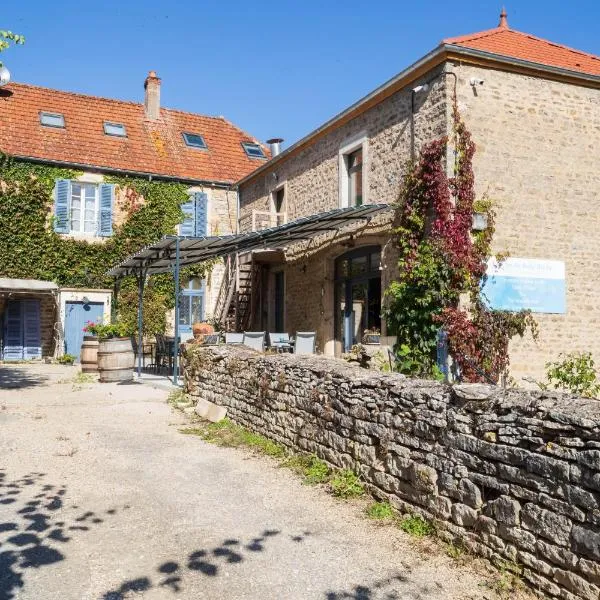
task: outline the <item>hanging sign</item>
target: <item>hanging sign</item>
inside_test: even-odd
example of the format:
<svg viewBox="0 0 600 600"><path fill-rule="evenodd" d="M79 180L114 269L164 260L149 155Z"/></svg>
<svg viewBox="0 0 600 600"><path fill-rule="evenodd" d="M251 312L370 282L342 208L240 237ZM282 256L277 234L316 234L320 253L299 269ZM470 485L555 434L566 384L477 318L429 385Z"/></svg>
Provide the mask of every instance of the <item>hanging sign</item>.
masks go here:
<svg viewBox="0 0 600 600"><path fill-rule="evenodd" d="M537 313L545 313L564 314L566 309L565 264L561 261L536 259L515 258L510 257L499 263L493 258L489 260L487 270L487 280L482 288L482 298L493 309L512 311L527 309Z"/></svg>

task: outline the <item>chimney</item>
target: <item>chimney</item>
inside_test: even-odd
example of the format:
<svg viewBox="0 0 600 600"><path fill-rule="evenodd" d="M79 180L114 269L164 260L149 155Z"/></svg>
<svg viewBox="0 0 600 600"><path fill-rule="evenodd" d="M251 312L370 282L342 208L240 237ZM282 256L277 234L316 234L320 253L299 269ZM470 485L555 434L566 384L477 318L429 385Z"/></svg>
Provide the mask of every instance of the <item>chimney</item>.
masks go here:
<svg viewBox="0 0 600 600"><path fill-rule="evenodd" d="M284 140L281 138L273 138L268 140L267 141L267 142L270 146L271 156L272 158L278 155L281 151L280 145Z"/></svg>
<svg viewBox="0 0 600 600"><path fill-rule="evenodd" d="M145 95L144 105L146 118L150 120L156 120L160 118L160 90L161 80L157 76L155 71L150 71L144 83Z"/></svg>

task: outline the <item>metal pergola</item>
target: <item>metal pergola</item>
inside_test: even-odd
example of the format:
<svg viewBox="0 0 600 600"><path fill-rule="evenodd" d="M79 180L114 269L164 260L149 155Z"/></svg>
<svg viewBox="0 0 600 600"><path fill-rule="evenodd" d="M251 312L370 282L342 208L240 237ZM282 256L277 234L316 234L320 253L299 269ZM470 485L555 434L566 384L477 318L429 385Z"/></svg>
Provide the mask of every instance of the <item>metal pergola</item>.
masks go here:
<svg viewBox="0 0 600 600"><path fill-rule="evenodd" d="M259 250L274 250L286 248L292 244L313 239L328 233L351 233L361 225L367 226L375 215L393 211L387 203L355 207L341 208L297 219L286 224L254 232L221 236L190 237L182 236L166 236L157 242L146 247L111 269L107 274L117 279L129 276L135 276L138 283L138 355L137 373L141 376L143 337L143 295L146 276L164 273L173 273L175 290L175 336L173 363L173 383L177 385L178 369L180 273L181 267L199 263L216 257Z"/></svg>

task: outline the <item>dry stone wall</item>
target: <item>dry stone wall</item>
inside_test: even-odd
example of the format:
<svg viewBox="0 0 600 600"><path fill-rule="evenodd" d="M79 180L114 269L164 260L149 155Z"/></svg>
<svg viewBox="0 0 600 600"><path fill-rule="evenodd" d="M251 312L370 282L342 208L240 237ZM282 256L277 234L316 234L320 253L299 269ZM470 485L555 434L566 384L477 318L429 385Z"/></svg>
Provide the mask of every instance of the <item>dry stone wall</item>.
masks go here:
<svg viewBox="0 0 600 600"><path fill-rule="evenodd" d="M470 550L495 560L521 564L525 579L550 596L568 599L599 599L600 586L600 402L552 393L508 390L478 384L453 386L364 370L330 358L311 356L265 355L243 348L189 348L184 362L186 391L192 396L227 407L230 418L294 450L314 453L337 467L355 469L377 497L384 498L402 510L420 513L440 524L444 536L461 539Z"/></svg>

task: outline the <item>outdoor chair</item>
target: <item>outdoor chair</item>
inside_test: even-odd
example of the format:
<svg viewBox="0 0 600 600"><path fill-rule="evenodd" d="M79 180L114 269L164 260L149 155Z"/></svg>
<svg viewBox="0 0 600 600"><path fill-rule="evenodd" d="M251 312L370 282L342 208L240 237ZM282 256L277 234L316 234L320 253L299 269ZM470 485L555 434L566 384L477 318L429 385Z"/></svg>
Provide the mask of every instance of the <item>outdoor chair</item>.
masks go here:
<svg viewBox="0 0 600 600"><path fill-rule="evenodd" d="M142 346L141 359L142 357L142 369L146 369L146 356L148 355L152 356L151 345L143 343ZM131 337L132 348L134 353L135 365L137 368L139 351L138 339L134 334Z"/></svg>
<svg viewBox="0 0 600 600"><path fill-rule="evenodd" d="M316 340L316 332L297 332L295 340L294 351L295 354L315 354Z"/></svg>
<svg viewBox="0 0 600 600"><path fill-rule="evenodd" d="M293 347L288 333L277 333L269 332L269 346L274 349L278 352L284 352L291 351Z"/></svg>
<svg viewBox="0 0 600 600"><path fill-rule="evenodd" d="M266 332L244 332L243 337L243 344L252 349L262 352L264 351Z"/></svg>
<svg viewBox="0 0 600 600"><path fill-rule="evenodd" d="M167 368L170 363L170 358L169 354L166 340L164 335L156 332L155 336L156 340L155 355L155 372L161 372L163 368Z"/></svg>
<svg viewBox="0 0 600 600"><path fill-rule="evenodd" d="M244 333L226 332L225 335L225 344L232 345L236 345L236 344L240 345L244 343Z"/></svg>

